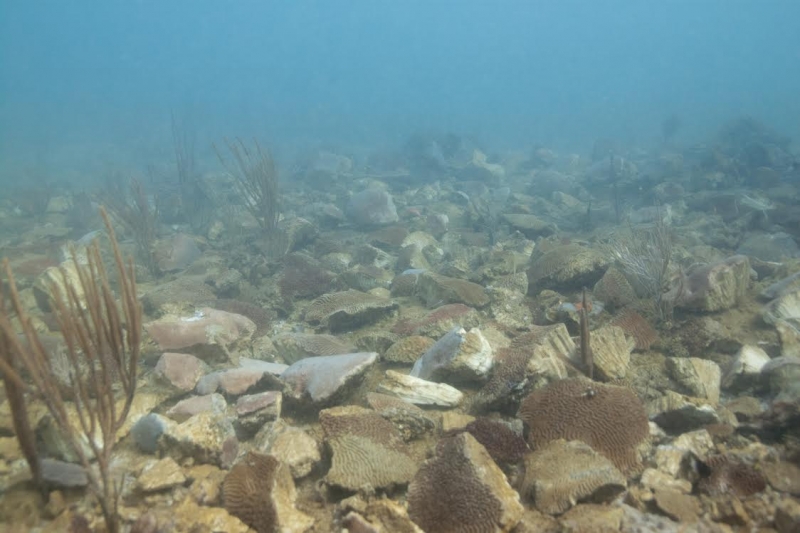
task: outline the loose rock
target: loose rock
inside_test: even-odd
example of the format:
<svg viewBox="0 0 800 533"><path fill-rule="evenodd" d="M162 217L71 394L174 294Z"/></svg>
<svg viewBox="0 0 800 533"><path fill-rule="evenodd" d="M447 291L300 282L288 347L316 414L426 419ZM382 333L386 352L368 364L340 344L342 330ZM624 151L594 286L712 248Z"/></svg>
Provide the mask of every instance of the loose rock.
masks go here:
<svg viewBox="0 0 800 533"><path fill-rule="evenodd" d="M378 387L378 391L395 396L415 405L421 405L451 407L457 406L462 400L464 396L458 389L443 383L435 383L387 369L385 378Z"/></svg>
<svg viewBox="0 0 800 533"><path fill-rule="evenodd" d="M281 374L281 379L286 385L286 393L292 398L299 401L309 401L314 404L321 404L331 401L337 393L346 393L346 388L363 375L377 360L378 354L374 352L362 352L348 354L307 358L294 363Z"/></svg>

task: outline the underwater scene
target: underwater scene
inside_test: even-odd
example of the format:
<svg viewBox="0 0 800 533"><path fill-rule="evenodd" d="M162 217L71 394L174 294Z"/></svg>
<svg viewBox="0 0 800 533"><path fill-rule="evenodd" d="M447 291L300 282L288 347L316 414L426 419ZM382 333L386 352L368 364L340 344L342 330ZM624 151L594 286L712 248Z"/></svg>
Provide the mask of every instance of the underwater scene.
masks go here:
<svg viewBox="0 0 800 533"><path fill-rule="evenodd" d="M599 532L800 533L800 144L800 2L719 0L655 2L609 1L185 1L72 2L0 1L0 530L9 532L188 533L595 533Z"/></svg>

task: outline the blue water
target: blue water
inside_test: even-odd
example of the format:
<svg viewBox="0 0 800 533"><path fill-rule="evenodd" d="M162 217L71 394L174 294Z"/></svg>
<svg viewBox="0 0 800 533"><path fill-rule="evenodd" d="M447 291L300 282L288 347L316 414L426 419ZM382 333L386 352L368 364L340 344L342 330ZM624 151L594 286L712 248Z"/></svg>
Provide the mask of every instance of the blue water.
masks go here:
<svg viewBox="0 0 800 533"><path fill-rule="evenodd" d="M68 176L99 172L103 165L138 165L170 155L170 112L191 119L201 153L223 135L258 136L286 158L305 147L330 146L357 152L399 144L415 131L452 131L474 137L495 148L526 148L538 144L586 154L597 136L645 146L657 141L664 116L679 115L683 140L706 138L726 120L748 113L787 135L796 135L800 126L800 2L721 0L639 1L413 1L176 1L1 0L0 7L0 178L10 178L21 168L35 164Z"/></svg>

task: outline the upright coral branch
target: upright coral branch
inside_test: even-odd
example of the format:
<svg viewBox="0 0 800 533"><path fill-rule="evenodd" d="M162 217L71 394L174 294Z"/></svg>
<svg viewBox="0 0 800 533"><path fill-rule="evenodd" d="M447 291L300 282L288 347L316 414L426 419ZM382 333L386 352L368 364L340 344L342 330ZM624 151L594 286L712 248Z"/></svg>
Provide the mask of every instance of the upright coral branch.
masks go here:
<svg viewBox="0 0 800 533"><path fill-rule="evenodd" d="M588 321L588 309L589 303L587 297L587 292L585 287L582 292L582 303L580 313L580 346L582 361L587 371L587 376L593 380L593 353L590 342L590 333Z"/></svg>
<svg viewBox="0 0 800 533"><path fill-rule="evenodd" d="M142 311L136 295L136 283L132 260L125 267L107 212L101 209L114 254L118 277L119 307L101 258L99 244L95 241L87 248L85 261L81 261L73 248L72 255L79 279L70 279L62 269L62 288L52 284L50 294L57 319L66 346L72 402L67 401L62 392L52 359L40 339L22 302L8 260L4 261L4 270L8 281L11 309L0 305L0 337L3 343L3 355L0 359L0 368L7 383L28 389L43 401L56 426L86 472L90 487L100 506L108 531L114 533L121 529L117 510L119 490L111 474L111 457L117 434L128 415L134 397L141 341ZM24 428L17 435L35 478L39 481L37 456L27 439L30 435ZM11 318L12 308L22 335L18 335ZM27 417L26 413L16 412L14 418ZM32 384L26 386L22 371Z"/></svg>
<svg viewBox="0 0 800 533"><path fill-rule="evenodd" d="M161 274L155 255L155 246L158 234L159 214L158 208L150 202L144 187L138 179L131 177L127 191L120 181L109 181L100 196L101 201L107 205L111 215L133 238L136 245L136 252L139 259L155 278Z"/></svg>
<svg viewBox="0 0 800 533"><path fill-rule="evenodd" d="M227 171L233 178L237 188L244 201L246 208L265 232L270 232L276 228L280 218L278 176L274 161L270 153L261 147L257 140L253 141L253 148L249 148L240 138L233 141L225 139L231 159L226 159L219 150L215 147L218 158Z"/></svg>

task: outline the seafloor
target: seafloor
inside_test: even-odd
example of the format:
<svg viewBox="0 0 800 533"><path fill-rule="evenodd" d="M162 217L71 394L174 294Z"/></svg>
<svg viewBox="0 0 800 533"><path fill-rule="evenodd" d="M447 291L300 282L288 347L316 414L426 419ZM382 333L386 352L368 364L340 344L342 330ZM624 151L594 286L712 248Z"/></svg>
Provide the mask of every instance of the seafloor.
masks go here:
<svg viewBox="0 0 800 533"><path fill-rule="evenodd" d="M143 180L88 189L58 182L4 189L0 205L0 255L8 258L21 294L57 373L63 345L47 296L56 268L69 268L68 242L85 245L102 224L95 214L99 203L108 205L125 254L135 257L139 299L146 315L138 388L130 414L114 445L112 473L120 488L119 515L123 530L150 532L445 532L754 531L800 533L800 169L789 141L751 118L732 121L704 143L683 146L668 128L659 146L644 151L601 139L590 154L559 153L546 147L487 155L475 142L456 136L417 136L395 151L359 157L336 151L318 151L279 173L275 221L257 224L237 188L235 172L181 173L181 188ZM0 403L0 523L5 531L106 531L98 506L80 479L51 479L44 492L34 486L14 434L9 402ZM33 389L26 398L40 456L59 461L75 460ZM151 219L150 234L138 234L129 217L134 213Z"/></svg>

